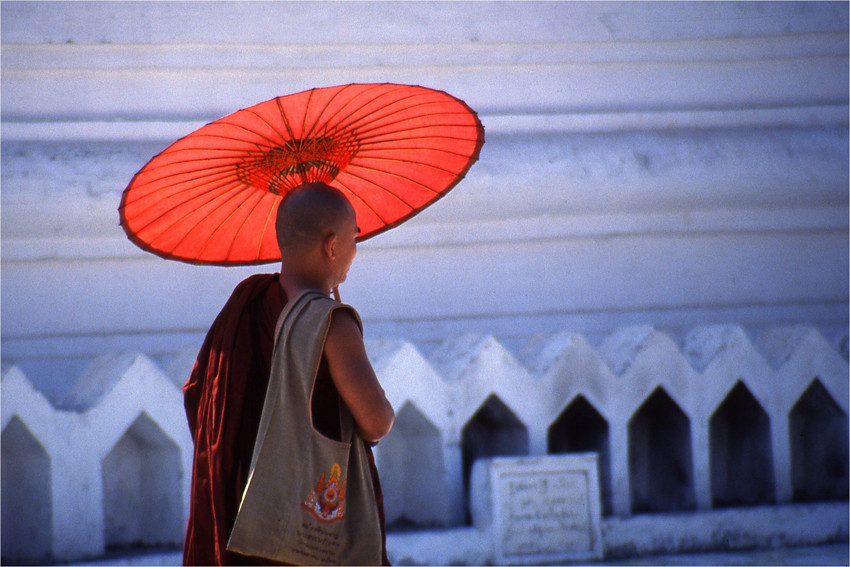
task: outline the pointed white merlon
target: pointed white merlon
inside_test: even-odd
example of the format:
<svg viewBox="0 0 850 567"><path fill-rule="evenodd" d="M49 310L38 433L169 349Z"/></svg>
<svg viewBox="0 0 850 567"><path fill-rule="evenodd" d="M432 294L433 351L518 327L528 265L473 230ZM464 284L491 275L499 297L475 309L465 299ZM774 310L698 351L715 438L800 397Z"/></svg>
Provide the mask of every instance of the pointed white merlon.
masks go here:
<svg viewBox="0 0 850 567"><path fill-rule="evenodd" d="M89 374L96 385L109 385L108 391L101 387L88 390L97 394L97 403L86 408L85 412L94 420L102 420L109 425L107 434L101 436L96 443L102 451L108 451L122 433L142 412L146 412L156 424L172 439L181 446L191 445L183 405L182 393L160 367L145 355L134 353L123 353L104 357L90 365L93 374Z"/></svg>
<svg viewBox="0 0 850 567"><path fill-rule="evenodd" d="M848 381L848 363L829 343L819 331L810 326L788 326L772 328L760 334L758 338L758 344L763 352L767 353L770 363L777 368L777 378L784 386L779 392L782 396L783 407L790 408L811 384L814 379L818 379L846 414L848 410L848 396L850 392Z"/></svg>
<svg viewBox="0 0 850 567"><path fill-rule="evenodd" d="M775 407L775 374L763 357L754 346L746 333L740 326L730 325L707 325L695 328L686 335L682 347L683 353L696 371L702 374L693 384L699 384L701 402L695 405L696 412L706 417L710 415L740 380L764 408L769 410Z"/></svg>
<svg viewBox="0 0 850 567"><path fill-rule="evenodd" d="M636 326L619 329L607 338L597 350L616 376L615 386L617 393L615 402L616 408L611 408L612 414L619 415L631 415L657 387L662 386L667 393L688 415L692 415L693 408L699 404L699 393L693 386L698 375L674 341L666 334L656 330L650 326Z"/></svg>
<svg viewBox="0 0 850 567"><path fill-rule="evenodd" d="M455 425L463 425L491 394L495 394L507 405L517 409L521 420L526 421L540 415L539 387L539 381L532 379L531 374L502 343L490 334L468 334L447 340L433 353L431 359L449 382L449 394L454 411Z"/></svg>
<svg viewBox="0 0 850 567"><path fill-rule="evenodd" d="M554 420L576 396L582 395L606 417L611 413L608 407L615 378L608 366L582 335L570 332L562 332L551 336L539 353L534 367L542 382L541 389L545 394L543 401L550 419Z"/></svg>
<svg viewBox="0 0 850 567"><path fill-rule="evenodd" d="M2 418L2 429L6 427L11 418L17 415L21 416L23 421L39 430L46 427L54 421L55 410L48 400L29 379L19 366L14 365L3 369L0 385L0 418Z"/></svg>
<svg viewBox="0 0 850 567"><path fill-rule="evenodd" d="M367 342L367 347L373 367L391 403L397 412L408 401L413 402L427 418L442 428L448 427L449 411L446 382L436 371L430 363L414 345L407 341L388 340Z"/></svg>

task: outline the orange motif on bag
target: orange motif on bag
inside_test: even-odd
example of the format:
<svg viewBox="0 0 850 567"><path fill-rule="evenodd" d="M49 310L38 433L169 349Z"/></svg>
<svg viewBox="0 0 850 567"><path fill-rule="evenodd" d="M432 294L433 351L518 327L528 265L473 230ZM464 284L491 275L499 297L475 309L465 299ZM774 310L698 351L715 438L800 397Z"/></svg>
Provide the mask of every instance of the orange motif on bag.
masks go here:
<svg viewBox="0 0 850 567"><path fill-rule="evenodd" d="M308 510L320 521L328 523L343 519L345 514L345 480L340 480L341 468L336 462L332 467L329 479L326 484L324 472L313 490L312 489L306 500L302 503L302 507Z"/></svg>

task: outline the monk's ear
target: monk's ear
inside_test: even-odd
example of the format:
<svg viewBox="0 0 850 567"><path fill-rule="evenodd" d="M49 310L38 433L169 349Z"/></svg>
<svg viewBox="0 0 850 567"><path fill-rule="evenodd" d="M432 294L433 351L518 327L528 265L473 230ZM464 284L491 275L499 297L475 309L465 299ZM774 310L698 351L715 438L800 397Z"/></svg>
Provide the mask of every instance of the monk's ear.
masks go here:
<svg viewBox="0 0 850 567"><path fill-rule="evenodd" d="M335 245L336 246L337 237L335 232L329 232L322 240L322 251L325 256L330 259L335 259L336 255Z"/></svg>

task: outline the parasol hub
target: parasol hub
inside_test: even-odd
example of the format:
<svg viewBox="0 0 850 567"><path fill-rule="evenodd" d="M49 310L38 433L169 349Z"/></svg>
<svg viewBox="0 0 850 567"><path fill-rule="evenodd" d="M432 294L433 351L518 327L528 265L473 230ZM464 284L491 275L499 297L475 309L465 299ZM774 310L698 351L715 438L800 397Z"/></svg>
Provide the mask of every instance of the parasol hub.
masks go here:
<svg viewBox="0 0 850 567"><path fill-rule="evenodd" d="M235 165L236 175L243 183L276 195L282 195L304 183L322 182L329 183L348 165L356 154L358 147L354 137L319 137L286 140L282 145L277 145L267 149L249 154L244 161Z"/></svg>

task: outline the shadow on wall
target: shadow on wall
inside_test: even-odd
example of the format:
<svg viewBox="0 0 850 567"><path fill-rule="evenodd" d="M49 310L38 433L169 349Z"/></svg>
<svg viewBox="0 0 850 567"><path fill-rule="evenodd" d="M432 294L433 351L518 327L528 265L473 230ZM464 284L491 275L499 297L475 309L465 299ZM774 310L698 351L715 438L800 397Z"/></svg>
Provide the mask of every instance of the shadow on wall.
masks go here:
<svg viewBox="0 0 850 567"><path fill-rule="evenodd" d="M6 564L8 559L26 559L34 562L48 560L51 555L53 532L51 486L52 469L49 455L17 415L9 423L3 431L0 441L2 448L2 485L0 489L2 504L2 562Z"/></svg>
<svg viewBox="0 0 850 567"><path fill-rule="evenodd" d="M143 412L102 461L102 472L104 511L105 545L107 549L129 547L166 545L175 543L175 534L182 534L183 528L181 482L182 473L180 449L151 419L147 414Z"/></svg>
<svg viewBox="0 0 850 567"><path fill-rule="evenodd" d="M793 495L795 501L805 502L848 498L848 418L819 380L815 380L792 409L790 415L790 425Z"/></svg>
<svg viewBox="0 0 850 567"><path fill-rule="evenodd" d="M749 505L771 504L775 502L775 490L773 456L770 434L770 423L768 415L742 382L739 381L710 419L711 482L712 506L716 508Z"/></svg>
<svg viewBox="0 0 850 567"><path fill-rule="evenodd" d="M552 454L583 453L596 453L598 457L599 475L601 495L602 513L606 517L613 512L611 494L612 489L610 468L611 464L609 426L607 422L586 398L579 394L565 409L554 423L549 427L547 435L547 453Z"/></svg>
<svg viewBox="0 0 850 567"><path fill-rule="evenodd" d="M691 510L696 507L691 446L691 429L688 417L660 386L641 406L629 422L629 471L631 491L631 504L633 513Z"/></svg>

